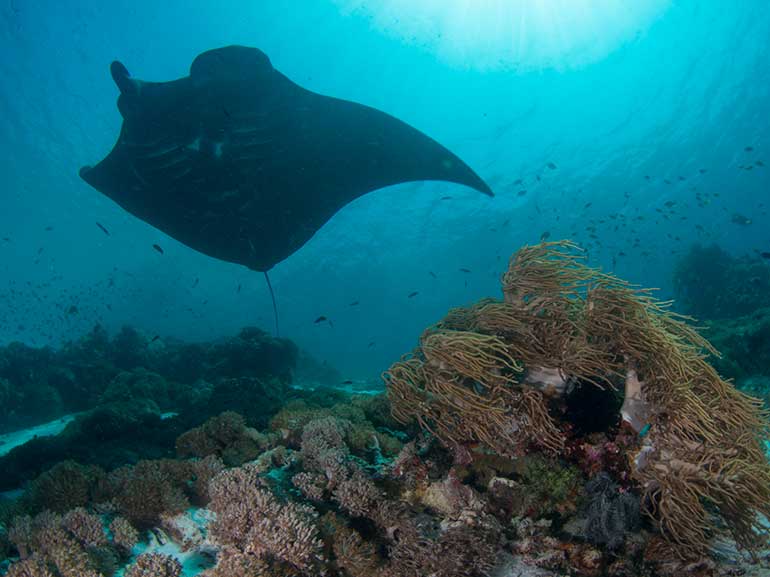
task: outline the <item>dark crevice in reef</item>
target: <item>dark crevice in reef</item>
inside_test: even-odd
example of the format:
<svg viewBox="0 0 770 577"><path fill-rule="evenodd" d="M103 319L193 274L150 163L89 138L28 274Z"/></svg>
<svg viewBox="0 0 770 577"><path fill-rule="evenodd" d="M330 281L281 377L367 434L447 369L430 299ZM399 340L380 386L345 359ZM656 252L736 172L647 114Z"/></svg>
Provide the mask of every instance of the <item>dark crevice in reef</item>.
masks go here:
<svg viewBox="0 0 770 577"><path fill-rule="evenodd" d="M581 380L576 380L568 386L564 400L566 409L563 419L572 425L574 434L578 436L583 436L593 433L606 432L616 427L620 421L620 410L623 402L622 393L612 389L607 385L600 387L593 383Z"/></svg>

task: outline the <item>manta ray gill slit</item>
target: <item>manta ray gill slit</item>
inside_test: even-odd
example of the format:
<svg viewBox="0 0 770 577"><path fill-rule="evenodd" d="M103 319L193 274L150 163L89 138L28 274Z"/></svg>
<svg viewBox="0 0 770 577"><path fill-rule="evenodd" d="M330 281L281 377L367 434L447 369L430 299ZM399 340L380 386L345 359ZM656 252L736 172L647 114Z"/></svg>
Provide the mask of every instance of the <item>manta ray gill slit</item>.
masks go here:
<svg viewBox="0 0 770 577"><path fill-rule="evenodd" d="M435 53L447 61L459 66L473 68L512 68L516 69L567 68L578 67L604 57L620 46L644 34L649 27L665 10L672 0L646 0L642 2L625 2L621 0L383 0L379 2L368 2L364 0L335 0L344 14L364 16L383 32Z"/></svg>

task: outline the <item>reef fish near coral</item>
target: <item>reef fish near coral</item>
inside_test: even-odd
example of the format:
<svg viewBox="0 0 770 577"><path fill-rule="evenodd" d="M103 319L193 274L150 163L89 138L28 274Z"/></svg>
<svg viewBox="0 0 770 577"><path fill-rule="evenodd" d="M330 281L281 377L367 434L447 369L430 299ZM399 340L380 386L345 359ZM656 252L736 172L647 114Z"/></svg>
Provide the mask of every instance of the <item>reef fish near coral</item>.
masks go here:
<svg viewBox="0 0 770 577"><path fill-rule="evenodd" d="M368 192L399 183L421 180L440 180L463 184L492 196L491 188L458 157L431 138L384 112L356 103L317 94L297 85L275 69L266 55L256 48L230 46L204 52L193 61L189 76L168 82L147 82L131 78L124 64L113 62L110 72L121 93L117 104L124 121L120 135L112 151L97 166L81 168L80 177L128 211L195 250L219 259L241 264L258 271L266 271L298 250L343 206Z"/></svg>

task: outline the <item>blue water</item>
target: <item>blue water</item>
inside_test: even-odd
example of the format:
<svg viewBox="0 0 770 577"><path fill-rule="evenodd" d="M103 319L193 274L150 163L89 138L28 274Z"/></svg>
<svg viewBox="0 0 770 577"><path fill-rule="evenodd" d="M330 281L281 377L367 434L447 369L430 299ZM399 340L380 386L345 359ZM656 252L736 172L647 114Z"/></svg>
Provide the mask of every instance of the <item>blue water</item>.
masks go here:
<svg viewBox="0 0 770 577"><path fill-rule="evenodd" d="M284 335L353 378L372 377L413 346L420 331L452 307L499 294L498 279L511 253L524 243L568 237L588 247L591 262L668 295L674 258L693 243L715 241L736 254L770 249L770 20L764 0L660 1L638 17L622 1L592 4L601 14L561 15L568 3L551 0L551 30L547 13L508 24L480 11L493 9L499 1L456 2L472 12L443 29L428 11L409 12L407 2L364 3L341 0L185 2L1 0L0 5L0 238L0 281L0 343L16 340L38 345L79 337L98 320L113 330L126 322L148 332L201 340L232 333L248 323L272 330L272 305L261 275L196 253L123 211L78 178L78 167L98 161L114 144L121 120L115 105L117 91L108 73L109 62L120 58L137 77L161 81L186 75L193 57L210 48L236 43L260 47L280 71L308 89L377 107L406 121L445 144L487 180L497 194L492 200L466 188L444 183L411 184L382 190L357 200L336 215L305 247L271 271ZM752 220L748 226L731 222L735 212ZM111 230L109 238L94 225L98 221ZM151 248L156 242L166 250L162 256ZM323 314L334 324L312 322ZM760 160L768 166L742 169Z"/></svg>

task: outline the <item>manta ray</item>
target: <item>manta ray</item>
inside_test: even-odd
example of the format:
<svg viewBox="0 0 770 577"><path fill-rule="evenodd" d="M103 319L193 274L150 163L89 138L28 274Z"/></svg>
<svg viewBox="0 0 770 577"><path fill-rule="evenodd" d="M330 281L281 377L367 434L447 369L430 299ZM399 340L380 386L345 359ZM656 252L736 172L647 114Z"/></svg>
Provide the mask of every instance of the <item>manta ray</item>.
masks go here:
<svg viewBox="0 0 770 577"><path fill-rule="evenodd" d="M490 187L456 155L422 132L384 112L358 103L319 94L301 87L274 68L265 52L253 47L229 46L203 52L194 59L188 76L163 83L136 80L120 62L111 63L111 75L120 92L117 105L123 121L116 144L103 161L80 169L81 178L127 211L188 246L207 255L264 273L299 249L342 207L368 192L399 183L427 180L447 181L465 185L491 196Z"/></svg>

